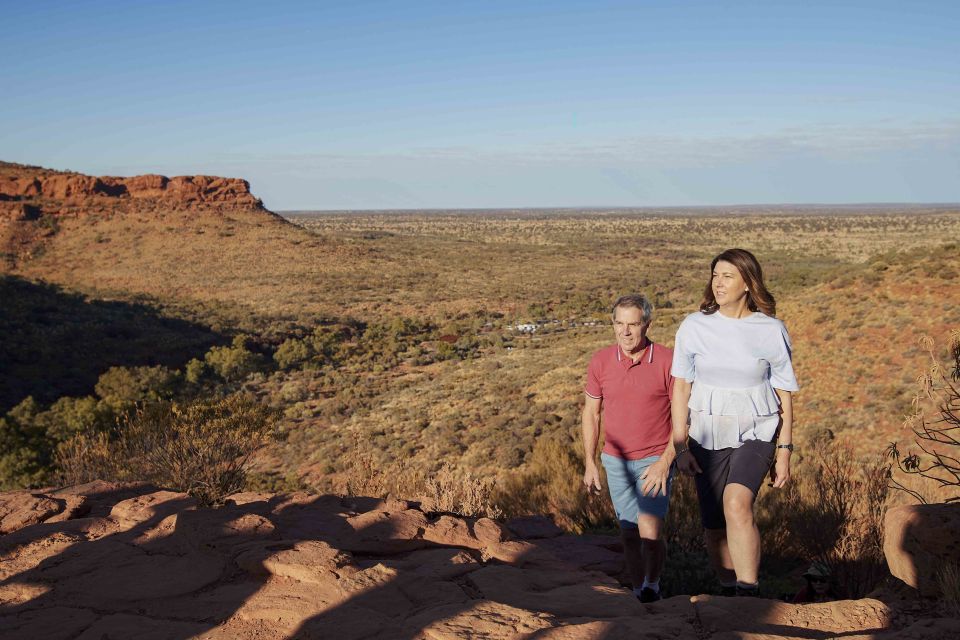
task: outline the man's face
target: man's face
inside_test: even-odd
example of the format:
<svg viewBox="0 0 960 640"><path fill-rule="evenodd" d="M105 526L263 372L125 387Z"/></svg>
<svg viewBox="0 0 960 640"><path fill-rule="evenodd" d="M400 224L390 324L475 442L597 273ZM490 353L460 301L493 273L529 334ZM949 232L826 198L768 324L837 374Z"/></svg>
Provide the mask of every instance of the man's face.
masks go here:
<svg viewBox="0 0 960 640"><path fill-rule="evenodd" d="M645 344L645 335L649 324L643 323L643 314L641 309L634 307L619 307L615 310L613 322L615 336L618 344L624 353L632 353L640 349Z"/></svg>

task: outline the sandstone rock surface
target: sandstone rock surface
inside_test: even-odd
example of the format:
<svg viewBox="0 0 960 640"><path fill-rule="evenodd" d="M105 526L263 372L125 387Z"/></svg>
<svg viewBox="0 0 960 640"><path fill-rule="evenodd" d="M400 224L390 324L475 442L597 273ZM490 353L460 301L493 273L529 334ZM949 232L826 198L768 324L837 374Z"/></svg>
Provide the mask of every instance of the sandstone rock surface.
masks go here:
<svg viewBox="0 0 960 640"><path fill-rule="evenodd" d="M540 522L526 530L535 537L519 539L524 526L505 527L494 521L428 513L405 501L296 494L237 493L220 509L199 509L190 497L143 484L94 483L58 491L22 491L0 494L0 517L5 533L0 538L0 638L307 639L311 638L446 639L462 638L564 640L628 638L715 639L723 638L948 637L958 629L957 620L899 618L895 606L876 599L809 605L703 596L677 596L645 606L611 576L619 572L617 540L606 536L564 537Z"/></svg>
<svg viewBox="0 0 960 640"><path fill-rule="evenodd" d="M884 553L891 573L926 596L936 596L939 592L937 581L939 572L943 566L960 566L960 503L948 504L925 504L900 506L889 509L885 517Z"/></svg>

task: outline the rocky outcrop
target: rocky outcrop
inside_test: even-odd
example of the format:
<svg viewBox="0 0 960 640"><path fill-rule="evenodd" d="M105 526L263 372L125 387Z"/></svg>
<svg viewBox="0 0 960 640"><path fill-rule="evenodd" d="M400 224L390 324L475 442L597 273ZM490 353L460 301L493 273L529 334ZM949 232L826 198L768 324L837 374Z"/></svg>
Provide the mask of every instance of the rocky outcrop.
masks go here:
<svg viewBox="0 0 960 640"><path fill-rule="evenodd" d="M94 240L99 242L118 226L125 229L143 228L146 220L164 220L164 228L178 229L200 218L221 224L227 218L243 218L255 223L281 223L282 219L264 208L261 201L251 193L249 183L243 179L206 176L181 176L170 178L160 175L145 175L130 177L97 177L0 162L0 268L15 268L24 261L43 254L60 231L75 221L87 226L97 223L105 227ZM224 229L224 233L233 233L232 229Z"/></svg>
<svg viewBox="0 0 960 640"><path fill-rule="evenodd" d="M145 175L130 177L94 177L81 174L56 172L18 165L5 164L0 167L0 202L5 202L7 211L17 210L8 203L24 203L35 207L42 204L63 206L100 205L127 200L147 202L175 207L200 208L215 206L237 208L262 207L261 201L250 193L249 183L242 179L205 176L181 176L170 178L159 175Z"/></svg>
<svg viewBox="0 0 960 640"><path fill-rule="evenodd" d="M937 618L906 623L889 604L873 599L806 605L705 596L678 596L645 606L609 575L620 570L616 538L562 536L545 522L525 520L505 525L491 520L427 513L410 501L293 494L237 493L220 509L200 509L189 496L148 486L99 482L54 492L23 491L0 494L0 518L6 535L0 536L0 638L325 638L440 639L469 638L606 639L631 637L695 639L718 638L947 637L960 631L959 622Z"/></svg>
<svg viewBox="0 0 960 640"><path fill-rule="evenodd" d="M943 567L960 567L960 503L948 504L924 504L899 506L889 509L885 517L884 551L891 574L928 596L937 596L940 592L938 578Z"/></svg>

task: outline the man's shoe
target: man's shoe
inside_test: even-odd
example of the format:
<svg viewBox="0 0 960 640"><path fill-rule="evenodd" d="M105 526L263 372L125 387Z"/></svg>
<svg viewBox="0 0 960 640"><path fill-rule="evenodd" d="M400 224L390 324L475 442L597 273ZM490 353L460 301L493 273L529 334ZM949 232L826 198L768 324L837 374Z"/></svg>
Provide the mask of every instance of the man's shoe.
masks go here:
<svg viewBox="0 0 960 640"><path fill-rule="evenodd" d="M660 593L648 587L641 589L641 594L639 595L639 599L641 603L649 603L658 601L662 599Z"/></svg>
<svg viewBox="0 0 960 640"><path fill-rule="evenodd" d="M720 595L724 597L733 597L737 595L737 590L736 586L725 586L721 585L720 590Z"/></svg>
<svg viewBox="0 0 960 640"><path fill-rule="evenodd" d="M759 585L745 586L737 585L735 589L735 595L738 597L759 597Z"/></svg>

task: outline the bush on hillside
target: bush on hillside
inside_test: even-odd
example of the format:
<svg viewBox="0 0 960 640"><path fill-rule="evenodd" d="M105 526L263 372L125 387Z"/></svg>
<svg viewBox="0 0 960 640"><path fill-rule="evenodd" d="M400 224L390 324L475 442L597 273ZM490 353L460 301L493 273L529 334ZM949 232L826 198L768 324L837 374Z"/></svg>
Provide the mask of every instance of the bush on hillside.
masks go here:
<svg viewBox="0 0 960 640"><path fill-rule="evenodd" d="M81 433L58 447L55 462L63 484L75 484L101 479L122 481L141 480L188 493L205 505L217 504L226 496L243 488L250 457L270 436L277 418L276 413L239 396L233 396L214 402L200 401L185 405L163 402L145 405L124 416L113 433L103 431Z"/></svg>
<svg viewBox="0 0 960 640"><path fill-rule="evenodd" d="M205 362L215 374L228 382L240 382L253 373L260 370L264 365L264 358L259 354L249 350L246 336L237 336L230 347L212 347L203 358Z"/></svg>
<svg viewBox="0 0 960 640"><path fill-rule="evenodd" d="M112 367L100 376L95 386L95 392L111 409L118 413L128 410L141 401L156 401L170 399L177 391L181 378L179 372L161 366L151 367Z"/></svg>
<svg viewBox="0 0 960 640"><path fill-rule="evenodd" d="M49 481L51 459L57 444L70 438L79 433L102 428L113 421L113 413L105 403L92 397L77 398L63 397L46 410L31 397L27 397L0 419L0 488L5 489L41 486Z"/></svg>
<svg viewBox="0 0 960 640"><path fill-rule="evenodd" d="M301 366L310 359L313 355L312 351L308 343L303 340L296 338L289 338L282 343L274 353L273 358L276 363L280 368L285 370L295 368Z"/></svg>
<svg viewBox="0 0 960 640"><path fill-rule="evenodd" d="M0 419L0 491L40 485L46 479L48 461L43 454L49 450L44 436L29 428L29 421L25 426L16 417L22 413L25 403L33 403L32 397L28 397L4 417Z"/></svg>

